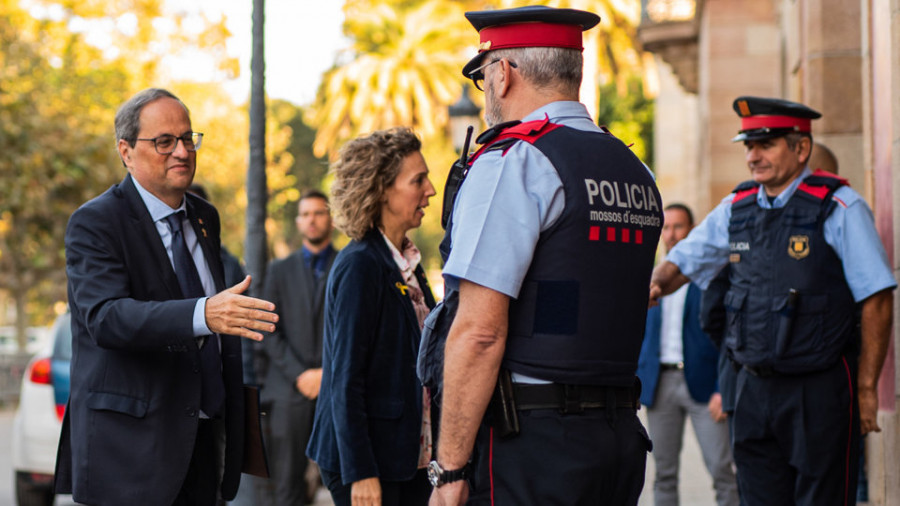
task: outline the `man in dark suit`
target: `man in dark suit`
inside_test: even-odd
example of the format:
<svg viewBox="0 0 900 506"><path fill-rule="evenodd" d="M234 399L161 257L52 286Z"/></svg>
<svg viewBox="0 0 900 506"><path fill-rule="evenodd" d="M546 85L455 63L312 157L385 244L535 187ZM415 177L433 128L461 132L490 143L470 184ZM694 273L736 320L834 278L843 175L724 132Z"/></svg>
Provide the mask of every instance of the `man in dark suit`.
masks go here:
<svg viewBox="0 0 900 506"><path fill-rule="evenodd" d="M637 373L642 383L641 403L646 406L649 431L654 447L653 454L656 465L656 477L654 487L654 502L656 506L678 505L679 458L686 418L690 418L707 467L713 480L717 504L721 506L737 506L739 501L729 442L727 416L722 410L722 400L717 384L719 353L710 338L701 330L700 313L701 290L692 283L661 300L659 304L648 311L645 333ZM673 203L664 208L665 219L661 239L668 251L688 234L694 225L693 213L683 204Z"/></svg>
<svg viewBox="0 0 900 506"><path fill-rule="evenodd" d="M322 373L322 346L324 295L328 273L337 253L331 244L333 228L327 196L318 190L308 190L300 197L296 225L303 238L302 247L284 259L273 261L269 268L265 296L279 308L280 319L274 331L263 340L261 353L269 364L262 392L262 402L269 414L265 419L268 426L269 442L267 446L272 462L270 470L274 488L273 504L281 506L303 505L309 498L306 476L308 459L305 454L311 431Z"/></svg>
<svg viewBox="0 0 900 506"><path fill-rule="evenodd" d="M219 252L219 218L214 206L186 192L193 179L202 135L193 131L187 107L169 91L149 88L134 96L118 110L115 121L118 152L129 173L124 180L77 210L70 219L65 236L69 302L72 314L73 349L70 397L64 420L57 463L57 493L72 493L76 502L89 504L206 505L233 498L238 487L243 453L243 401L241 383L241 352L239 338L262 339L261 331L272 331L277 320L273 303L241 295L250 285L250 277L226 290Z"/></svg>

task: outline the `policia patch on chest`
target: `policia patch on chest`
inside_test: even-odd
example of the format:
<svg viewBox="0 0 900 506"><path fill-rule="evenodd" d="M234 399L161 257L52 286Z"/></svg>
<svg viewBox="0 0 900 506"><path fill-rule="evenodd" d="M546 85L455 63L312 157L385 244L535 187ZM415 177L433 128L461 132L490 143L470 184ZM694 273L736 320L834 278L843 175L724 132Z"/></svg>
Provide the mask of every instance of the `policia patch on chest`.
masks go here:
<svg viewBox="0 0 900 506"><path fill-rule="evenodd" d="M788 254L793 258L799 260L807 257L810 252L809 241L809 237L805 235L792 235L789 239Z"/></svg>

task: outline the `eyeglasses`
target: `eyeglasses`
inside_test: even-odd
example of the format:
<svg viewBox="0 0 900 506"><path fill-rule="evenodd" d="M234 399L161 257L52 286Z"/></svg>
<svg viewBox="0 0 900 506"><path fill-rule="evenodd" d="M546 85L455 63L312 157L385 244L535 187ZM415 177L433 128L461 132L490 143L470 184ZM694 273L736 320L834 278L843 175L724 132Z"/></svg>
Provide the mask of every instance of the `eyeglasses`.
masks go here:
<svg viewBox="0 0 900 506"><path fill-rule="evenodd" d="M179 137L169 134L165 134L152 138L136 138L135 141L149 141L153 142L157 153L165 155L173 153L177 148L178 141L180 140L188 152L193 152L200 148L202 143L203 133L194 132Z"/></svg>
<svg viewBox="0 0 900 506"><path fill-rule="evenodd" d="M474 86L480 91L484 91L483 87L483 83L485 78L483 70L487 67L491 65L500 61L502 59L498 58L489 62L474 69L469 73L469 77L473 82ZM517 64L515 62L507 60L511 68L517 68Z"/></svg>

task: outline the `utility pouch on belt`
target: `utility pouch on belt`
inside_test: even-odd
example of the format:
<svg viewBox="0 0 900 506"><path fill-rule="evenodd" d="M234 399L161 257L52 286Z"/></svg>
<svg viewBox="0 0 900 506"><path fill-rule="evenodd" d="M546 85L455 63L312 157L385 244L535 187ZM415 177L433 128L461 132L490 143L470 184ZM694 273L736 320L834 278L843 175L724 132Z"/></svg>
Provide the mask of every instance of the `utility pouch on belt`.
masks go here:
<svg viewBox="0 0 900 506"><path fill-rule="evenodd" d="M505 369L501 369L499 374L496 388L491 402L492 416L492 426L496 435L502 438L506 438L513 437L519 434L520 430L510 371Z"/></svg>

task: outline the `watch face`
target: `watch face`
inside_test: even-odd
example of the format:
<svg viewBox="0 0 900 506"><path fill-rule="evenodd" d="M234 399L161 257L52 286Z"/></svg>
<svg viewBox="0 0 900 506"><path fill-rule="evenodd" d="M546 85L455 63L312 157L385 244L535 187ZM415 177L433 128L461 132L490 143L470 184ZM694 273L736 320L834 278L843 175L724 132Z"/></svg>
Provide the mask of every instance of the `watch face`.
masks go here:
<svg viewBox="0 0 900 506"><path fill-rule="evenodd" d="M431 461L428 466L427 473L429 481L433 487L437 487L440 483L440 477L442 471L436 461Z"/></svg>

